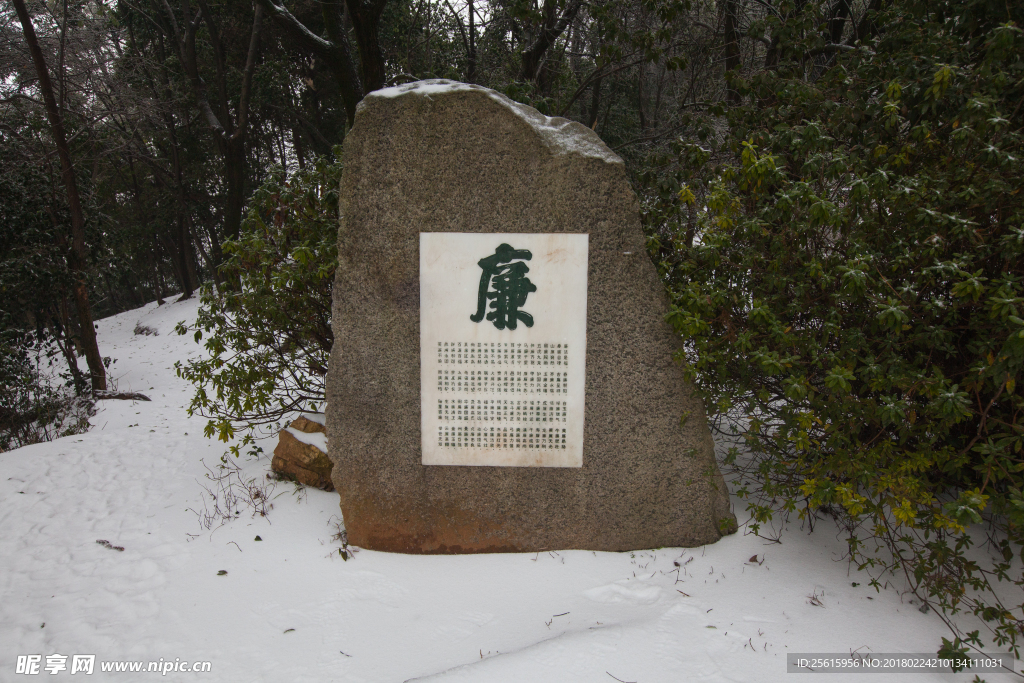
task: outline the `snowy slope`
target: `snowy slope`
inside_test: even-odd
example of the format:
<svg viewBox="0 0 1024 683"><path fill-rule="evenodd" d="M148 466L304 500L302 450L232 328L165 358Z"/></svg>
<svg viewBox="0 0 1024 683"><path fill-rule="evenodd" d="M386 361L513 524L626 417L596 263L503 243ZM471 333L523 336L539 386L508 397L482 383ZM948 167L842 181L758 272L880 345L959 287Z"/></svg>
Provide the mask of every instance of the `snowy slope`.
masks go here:
<svg viewBox="0 0 1024 683"><path fill-rule="evenodd" d="M203 438L204 419L186 417L191 387L175 376L172 363L202 352L192 339L173 334L174 323L194 318L197 304L192 301L138 309L99 322L100 351L117 359L111 371L119 389L143 392L152 402L103 401L89 433L0 454L0 681L32 679L15 673L18 655L81 654L96 654L95 680L145 680L145 674L100 672L100 661L210 661L209 673L167 673L169 680L245 681L631 681L779 681L787 679L786 652L934 652L946 630L935 614L922 614L894 589L877 593L841 559L843 545L834 527L821 521L812 536L794 529L775 545L741 532L707 548L654 550L620 554L579 551L481 556L409 556L361 551L346 563L333 540L340 514L337 495L278 483L268 518L245 515L212 532L202 528L194 511L203 507L205 465L217 465L225 445ZM914 674L912 681L971 680L967 674ZM243 463L248 476L264 477L270 458ZM134 336L136 321L157 329L159 336ZM812 674L806 681L849 680L843 675ZM908 674L875 674L871 681L906 680ZM48 680L72 676L40 672ZM123 552L95 543L104 539Z"/></svg>

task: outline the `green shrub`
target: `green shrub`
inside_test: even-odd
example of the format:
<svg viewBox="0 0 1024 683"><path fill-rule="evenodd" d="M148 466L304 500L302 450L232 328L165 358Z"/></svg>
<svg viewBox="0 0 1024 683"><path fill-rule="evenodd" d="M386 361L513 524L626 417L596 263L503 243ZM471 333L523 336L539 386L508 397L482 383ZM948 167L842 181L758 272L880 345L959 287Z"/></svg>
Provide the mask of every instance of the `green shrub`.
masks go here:
<svg viewBox="0 0 1024 683"><path fill-rule="evenodd" d="M77 396L70 380L64 381L53 372L39 371L50 345L37 343L32 335L9 329L0 333L0 394L0 452L69 435L83 433L89 430L89 419L94 413L94 401L89 395Z"/></svg>
<svg viewBox="0 0 1024 683"><path fill-rule="evenodd" d="M260 427L274 423L295 410L317 411L324 403L326 369L333 340L331 325L331 291L337 256L338 202L341 163L320 158L289 178L279 168L254 194L238 241L223 243L226 260L220 270L223 281L240 283L219 293L209 283L203 287L198 318L194 325L178 324L177 334L193 333L197 342L202 341L209 357L175 364L179 376L193 383L197 390L188 412L210 417L204 433L228 442L240 430L245 432L242 442L230 448L237 457L240 447L253 443Z"/></svg>
<svg viewBox="0 0 1024 683"><path fill-rule="evenodd" d="M1019 556L1024 560L1024 400L1018 391L1024 359L1024 115L1024 40L1020 28L1024 6L999 3L918 2L896 1L874 16L878 36L828 62L820 21L824 4L809 2L776 33L783 37L780 66L734 84L751 104L717 112L729 123L725 136L709 134L703 146L679 143L678 155L647 176L649 243L674 299L670 321L689 342L682 358L720 428L740 430L752 455L730 454L740 496L748 499L755 533L780 513L811 517L821 510L832 511L849 530L849 556L877 582L885 570L904 576L915 595L937 609L957 636L942 647L946 653L991 642L1017 651L1023 629ZM959 611L975 615L984 628L964 631L952 622ZM1005 605L995 593L999 581L1009 582L1014 604ZM970 547L984 539L988 553Z"/></svg>
<svg viewBox="0 0 1024 683"><path fill-rule="evenodd" d="M93 399L86 395L88 384L78 368L79 339L74 324L76 317L70 298L72 280L66 264L68 212L65 203L54 198L53 187L42 168L22 158L14 138L0 132L0 208L0 389L0 452L66 435L81 433L89 428L88 418L93 414ZM61 373L59 357L67 364Z"/></svg>

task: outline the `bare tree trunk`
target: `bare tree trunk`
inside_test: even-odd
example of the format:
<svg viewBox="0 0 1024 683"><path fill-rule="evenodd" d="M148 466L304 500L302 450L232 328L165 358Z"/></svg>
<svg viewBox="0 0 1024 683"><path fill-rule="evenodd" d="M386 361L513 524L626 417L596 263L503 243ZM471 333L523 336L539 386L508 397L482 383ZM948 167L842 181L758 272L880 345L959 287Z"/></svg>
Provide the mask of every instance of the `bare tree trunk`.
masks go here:
<svg viewBox="0 0 1024 683"><path fill-rule="evenodd" d="M193 285L193 289L198 289L201 285L199 258L197 254L197 250L196 239L192 229L192 218L186 213L185 220L185 239L187 247L187 264L191 280Z"/></svg>
<svg viewBox="0 0 1024 683"><path fill-rule="evenodd" d="M846 23L851 13L851 8L847 0L837 0L831 9L831 15L826 25L829 36L830 45L840 44ZM838 50L818 56L815 71L815 77L818 77L834 64L839 54Z"/></svg>
<svg viewBox="0 0 1024 683"><path fill-rule="evenodd" d="M52 320L48 318L47 325L50 331L67 363L77 392L85 388L85 382L79 368L72 337L68 312L67 296L62 296L57 306L57 312L59 319L59 324L62 330L55 329Z"/></svg>
<svg viewBox="0 0 1024 683"><path fill-rule="evenodd" d="M591 103L587 120L587 126L593 130L596 126L599 115L601 86L603 78L597 78L592 85L592 94Z"/></svg>
<svg viewBox="0 0 1024 683"><path fill-rule="evenodd" d="M741 62L737 21L737 0L727 0L723 4L724 18L725 64L726 73L736 72L737 77ZM727 99L731 104L738 105L742 101L739 92L730 84L727 89Z"/></svg>
<svg viewBox="0 0 1024 683"><path fill-rule="evenodd" d="M328 62L337 79L346 111L349 128L353 124L357 104L364 96L363 85L352 56L352 50L346 29L342 22L344 9L344 0L324 0L322 12L327 32L331 42L330 47L327 51Z"/></svg>
<svg viewBox="0 0 1024 683"><path fill-rule="evenodd" d="M244 139L234 137L228 140L224 157L227 188L224 222L224 237L236 241L240 235L240 229L244 199L244 185L246 173L246 164Z"/></svg>
<svg viewBox="0 0 1024 683"><path fill-rule="evenodd" d="M543 24L540 32L535 41L523 52L520 77L524 81L535 81L538 76L542 59L547 51L570 24L576 16L582 4L581 0L568 0L561 14L557 13L557 0L545 0L542 11L543 17Z"/></svg>
<svg viewBox="0 0 1024 683"><path fill-rule="evenodd" d="M302 138L297 128L292 128L292 138L293 146L297 160L298 166L300 170L305 170L304 147L302 143Z"/></svg>
<svg viewBox="0 0 1024 683"><path fill-rule="evenodd" d="M881 10L885 4L885 0L871 0L868 6L865 10L859 22L855 23L855 30L850 40L851 45L857 41L865 41L872 37L877 33L878 27L873 21L875 13Z"/></svg>
<svg viewBox="0 0 1024 683"><path fill-rule="evenodd" d="M365 94L382 88L385 83L385 68L383 55L379 43L379 30L381 15L388 0L347 0L346 4L356 37L360 55L360 71Z"/></svg>
<svg viewBox="0 0 1024 683"><path fill-rule="evenodd" d="M194 292L193 281L188 263L188 257L187 228L184 215L179 211L176 220L174 235L174 245L177 256L176 260L180 274L180 279L183 290L182 295L179 300L190 299Z"/></svg>
<svg viewBox="0 0 1024 683"><path fill-rule="evenodd" d="M610 89L604 115L601 122L598 134L603 137L613 104L618 94L618 88L616 83L613 79Z"/></svg>
<svg viewBox="0 0 1024 683"><path fill-rule="evenodd" d="M282 5L270 0L258 0L277 22L282 26L296 39L329 65L337 80L346 111L349 127L353 123L357 104L364 97L364 90L352 56L352 52L346 32L341 24L342 0L322 0L322 14L326 30L330 40L325 40L311 31L297 19Z"/></svg>
<svg viewBox="0 0 1024 683"><path fill-rule="evenodd" d="M182 292L182 298L188 298L192 293L189 288L189 284L187 270L177 237L179 231L176 226L172 231L172 240L163 239L163 245L170 257L174 274L177 281ZM188 296L184 296L187 292Z"/></svg>
<svg viewBox="0 0 1024 683"><path fill-rule="evenodd" d="M164 289L162 279L162 274L160 269L159 248L159 242L157 241L154 228L153 235L153 247L151 255L153 268L154 284L155 295L158 306L162 306L165 302L163 296Z"/></svg>
<svg viewBox="0 0 1024 683"><path fill-rule="evenodd" d="M159 244L156 233L155 224L151 226L150 234L152 238L152 249L148 251L148 261L153 273L153 287L158 305L164 305L159 268ZM142 200L140 187L133 159L129 155L128 160L137 219L140 225L146 225L147 219Z"/></svg>
<svg viewBox="0 0 1024 683"><path fill-rule="evenodd" d="M469 42L467 59L468 63L467 70L467 82L474 83L476 79L477 57L476 42L475 35L476 31L475 24L475 9L473 0L468 0L469 24L468 38Z"/></svg>
<svg viewBox="0 0 1024 683"><path fill-rule="evenodd" d="M55 99L49 73L32 24L24 0L12 0L22 26L24 35L33 59L39 80L39 86L61 163L63 180L67 193L72 226L71 245L68 255L68 265L74 280L73 291L80 322L82 343L90 372L92 390L106 390L105 369L99 352L89 304L85 270L87 262L84 228L85 222L62 118Z"/></svg>
<svg viewBox="0 0 1024 683"><path fill-rule="evenodd" d="M181 0L183 23L180 31L174 13L165 5L185 69L192 84L192 89L201 113L210 129L223 158L227 188L223 203L224 238L235 240L239 238L244 200L244 187L246 176L246 149L249 109L252 90L252 79L256 64L264 5L256 4L246 63L242 75L241 91L234 119L227 96L226 76L228 68L218 26L206 0L197 0L201 11L193 18L188 0ZM217 74L217 97L211 106L208 87L199 70L195 38L200 18L206 26L210 35ZM215 238L213 251L216 264L220 264L219 240ZM187 259L183 264L183 276L188 279Z"/></svg>
<svg viewBox="0 0 1024 683"><path fill-rule="evenodd" d="M839 44L841 41L846 21L850 17L851 9L848 0L837 0L832 12L832 16L829 22L829 33L832 44ZM837 53L832 53L834 57Z"/></svg>
<svg viewBox="0 0 1024 683"><path fill-rule="evenodd" d="M188 205L181 161L179 145L172 117L168 113L165 117L165 124L168 130L176 199L175 203L176 223L175 243L181 259L183 279L183 292L182 299L189 299L200 283L198 277L195 272L192 242L192 238L188 229Z"/></svg>
<svg viewBox="0 0 1024 683"><path fill-rule="evenodd" d="M644 104L644 77L645 69L642 63L639 68L637 80L637 106L639 121L641 132L645 132L648 128Z"/></svg>

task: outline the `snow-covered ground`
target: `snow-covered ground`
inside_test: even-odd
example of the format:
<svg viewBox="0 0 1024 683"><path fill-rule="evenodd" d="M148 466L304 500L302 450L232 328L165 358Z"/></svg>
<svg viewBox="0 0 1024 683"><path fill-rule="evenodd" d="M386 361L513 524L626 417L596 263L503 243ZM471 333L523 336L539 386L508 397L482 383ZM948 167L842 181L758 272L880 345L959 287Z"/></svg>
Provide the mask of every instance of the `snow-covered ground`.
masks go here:
<svg viewBox="0 0 1024 683"><path fill-rule="evenodd" d="M786 674L787 652L934 653L947 631L935 613L923 614L894 588L877 592L841 559L844 544L833 525L820 521L813 534L791 529L776 545L742 532L700 549L665 548L617 554L582 551L466 556L409 556L361 550L346 562L338 554L338 495L278 482L267 518L245 515L210 533L193 511L203 509L204 474L219 463L225 445L203 437L204 418L186 416L192 388L174 375L173 363L203 351L190 337L173 334L175 322L195 319L196 301L136 309L98 322L101 352L118 360L110 371L120 390L144 392L152 402L102 401L90 432L0 454L0 681L69 677L74 654L96 655L93 679L135 681L159 674L101 673L101 662L211 662L208 673L167 672L167 679L232 682L570 681L609 682L850 680L839 674ZM871 681L969 681L972 674L880 674ZM38 675L17 675L18 655L42 655ZM270 465L268 457L241 463L248 477L264 477ZM67 655L65 672L46 673L47 655ZM137 321L158 330L159 336L134 336Z"/></svg>

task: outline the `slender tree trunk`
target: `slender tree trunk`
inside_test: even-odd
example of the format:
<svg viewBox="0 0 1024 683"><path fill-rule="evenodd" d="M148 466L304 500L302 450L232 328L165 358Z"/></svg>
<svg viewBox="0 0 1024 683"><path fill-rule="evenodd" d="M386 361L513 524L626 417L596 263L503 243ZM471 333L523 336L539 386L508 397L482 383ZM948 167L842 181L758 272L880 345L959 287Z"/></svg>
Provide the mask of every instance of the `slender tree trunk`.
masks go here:
<svg viewBox="0 0 1024 683"><path fill-rule="evenodd" d="M547 51L570 24L574 19L582 4L580 0L568 0L562 12L558 14L556 0L545 0L542 10L543 22L541 29L535 41L523 52L521 66L520 79L524 81L536 81L539 75L541 63Z"/></svg>
<svg viewBox="0 0 1024 683"><path fill-rule="evenodd" d="M302 141L302 137L297 128L292 128L292 136L293 146L299 169L304 171L305 167L304 148Z"/></svg>
<svg viewBox="0 0 1024 683"><path fill-rule="evenodd" d="M641 132L647 131L647 122L646 113L644 107L645 103L644 92L644 66L640 65L637 81L637 108Z"/></svg>
<svg viewBox="0 0 1024 683"><path fill-rule="evenodd" d="M826 25L828 33L828 39L831 44L840 44L846 23L850 15L851 8L847 0L837 0L831 9L831 16ZM814 71L815 79L819 78L824 72L834 64L839 54L837 50L817 56Z"/></svg>
<svg viewBox="0 0 1024 683"><path fill-rule="evenodd" d="M177 227L172 232L172 240L163 239L163 245L170 257L174 274L182 294L182 298L189 298L185 295L186 291L191 296L188 285L187 268L184 261L183 255L179 247L177 237Z"/></svg>
<svg viewBox="0 0 1024 683"><path fill-rule="evenodd" d="M158 307L165 303L163 296L164 287L162 281L162 274L160 269L159 246L154 229L153 234L153 246L151 255L154 281L154 290Z"/></svg>
<svg viewBox="0 0 1024 683"><path fill-rule="evenodd" d="M168 9L168 14L197 103L212 133L224 161L226 188L223 209L223 238L235 240L239 238L244 200L244 187L246 176L246 146L252 79L256 64L264 5L258 3L255 8L247 58L242 77L242 85L234 121L231 115L231 104L228 100L224 74L227 70L223 48L217 24L205 0L199 0L200 12L193 19L188 0L182 0L183 33L179 31L174 14ZM214 60L218 73L217 100L211 105L209 98L209 89L202 77L198 65L195 36L200 17L206 26L214 46ZM217 265L221 263L219 249L214 248L214 255ZM184 277L188 277L187 262L184 262ZM212 241L216 245L220 240L216 235Z"/></svg>
<svg viewBox="0 0 1024 683"><path fill-rule="evenodd" d="M91 376L92 390L106 390L105 369L99 352L89 304L85 270L87 262L84 226L85 222L64 127L54 95L49 73L32 24L24 0L12 0L22 26L25 38L32 56L39 80L39 86L62 167L62 176L67 193L72 226L72 247L68 255L68 263L74 282L73 288L74 298L80 321L82 342Z"/></svg>
<svg viewBox="0 0 1024 683"><path fill-rule="evenodd" d="M615 81L612 81L604 115L601 122L598 134L603 137L609 118L611 109L618 94L618 89L616 86Z"/></svg>
<svg viewBox="0 0 1024 683"><path fill-rule="evenodd" d="M152 239L152 248L147 251L147 259L149 268L152 272L153 280L153 291L159 306L164 303L160 284L159 265L159 244L157 240L155 225L152 225L150 232ZM132 185L136 216L140 226L145 226L148 222L142 200L140 187L133 159L129 156L128 161Z"/></svg>
<svg viewBox="0 0 1024 683"><path fill-rule="evenodd" d="M655 97L653 117L654 118L653 127L657 129L660 124L660 120L662 97L664 88L664 84L666 76L666 70L660 66L656 66L658 73L658 77Z"/></svg>
<svg viewBox="0 0 1024 683"><path fill-rule="evenodd" d="M383 55L379 43L379 33L380 19L387 0L348 0L346 4L359 48L361 79L365 94L383 88L385 83L385 68Z"/></svg>
<svg viewBox="0 0 1024 683"><path fill-rule="evenodd" d="M324 24L330 40L325 40L310 30L300 22L282 5L277 4L274 0L257 0L261 5L297 40L326 62L333 72L337 81L345 108L349 126L353 123L357 104L363 97L364 91L345 29L342 25L342 14L343 0L322 0L321 5ZM377 58L382 65L383 60L378 47ZM379 70L383 75L383 65Z"/></svg>
<svg viewBox="0 0 1024 683"><path fill-rule="evenodd" d="M587 126L593 130L596 126L599 115L602 78L597 78L592 85L592 95L588 118L587 119Z"/></svg>
<svg viewBox="0 0 1024 683"><path fill-rule="evenodd" d="M473 0L468 0L468 11L469 15L468 38L469 42L467 60L468 64L467 69L467 82L474 83L476 79L477 59L477 55L475 35L476 31L475 22L475 9Z"/></svg>
<svg viewBox="0 0 1024 683"><path fill-rule="evenodd" d="M52 319L47 321L47 325L68 365L77 393L84 390L86 384L79 368L74 348L68 316L68 304L66 296L62 296L57 308L58 326L54 325Z"/></svg>
<svg viewBox="0 0 1024 683"><path fill-rule="evenodd" d="M176 228L174 237L177 251L180 256L183 291L181 299L187 299L192 296L199 283L193 262L191 238L188 228L188 205L183 178L183 171L180 159L178 142L171 117L167 115L166 119L171 145L171 151L172 169L174 177L176 200L175 204L176 222Z"/></svg>
<svg viewBox="0 0 1024 683"><path fill-rule="evenodd" d="M225 152L224 156L227 187L224 222L225 222L224 237L231 240L237 240L240 235L240 227L244 202L244 185L246 173L246 162L244 138L240 136L229 139L225 147Z"/></svg>
<svg viewBox="0 0 1024 683"><path fill-rule="evenodd" d="M174 237L175 249L178 255L177 259L183 293L179 300L190 299L194 292L193 282L188 264L188 256L187 229L184 215L179 212L176 218Z"/></svg>
<svg viewBox="0 0 1024 683"><path fill-rule="evenodd" d="M197 248L195 236L192 229L192 224L191 217L186 214L184 223L185 229L185 240L187 248L186 254L188 270L192 285L194 290L198 289L201 285L200 270L200 262L197 253Z"/></svg>
<svg viewBox="0 0 1024 683"><path fill-rule="evenodd" d="M842 38L846 21L849 17L851 12L851 8L848 0L838 0L833 12L833 15L829 23L829 31L832 44L839 44ZM839 53L832 53L834 55Z"/></svg>
<svg viewBox="0 0 1024 683"><path fill-rule="evenodd" d="M727 0L723 3L724 19L725 61L725 69L727 73L738 72L741 64L737 18L737 0ZM730 84L727 89L727 99L731 104L738 105L741 101L741 97L738 91Z"/></svg>
<svg viewBox="0 0 1024 683"><path fill-rule="evenodd" d="M215 286L218 292L223 292L224 283L219 270L219 266L223 263L224 258L215 223L209 223L202 226L206 235L209 239L210 247L210 252L209 256L210 262L209 266L211 270Z"/></svg>
<svg viewBox="0 0 1024 683"><path fill-rule="evenodd" d="M855 26L855 30L850 40L850 45L858 41L865 41L874 36L877 32L877 26L873 21L875 13L881 10L885 4L885 0L871 0L860 20Z"/></svg>

